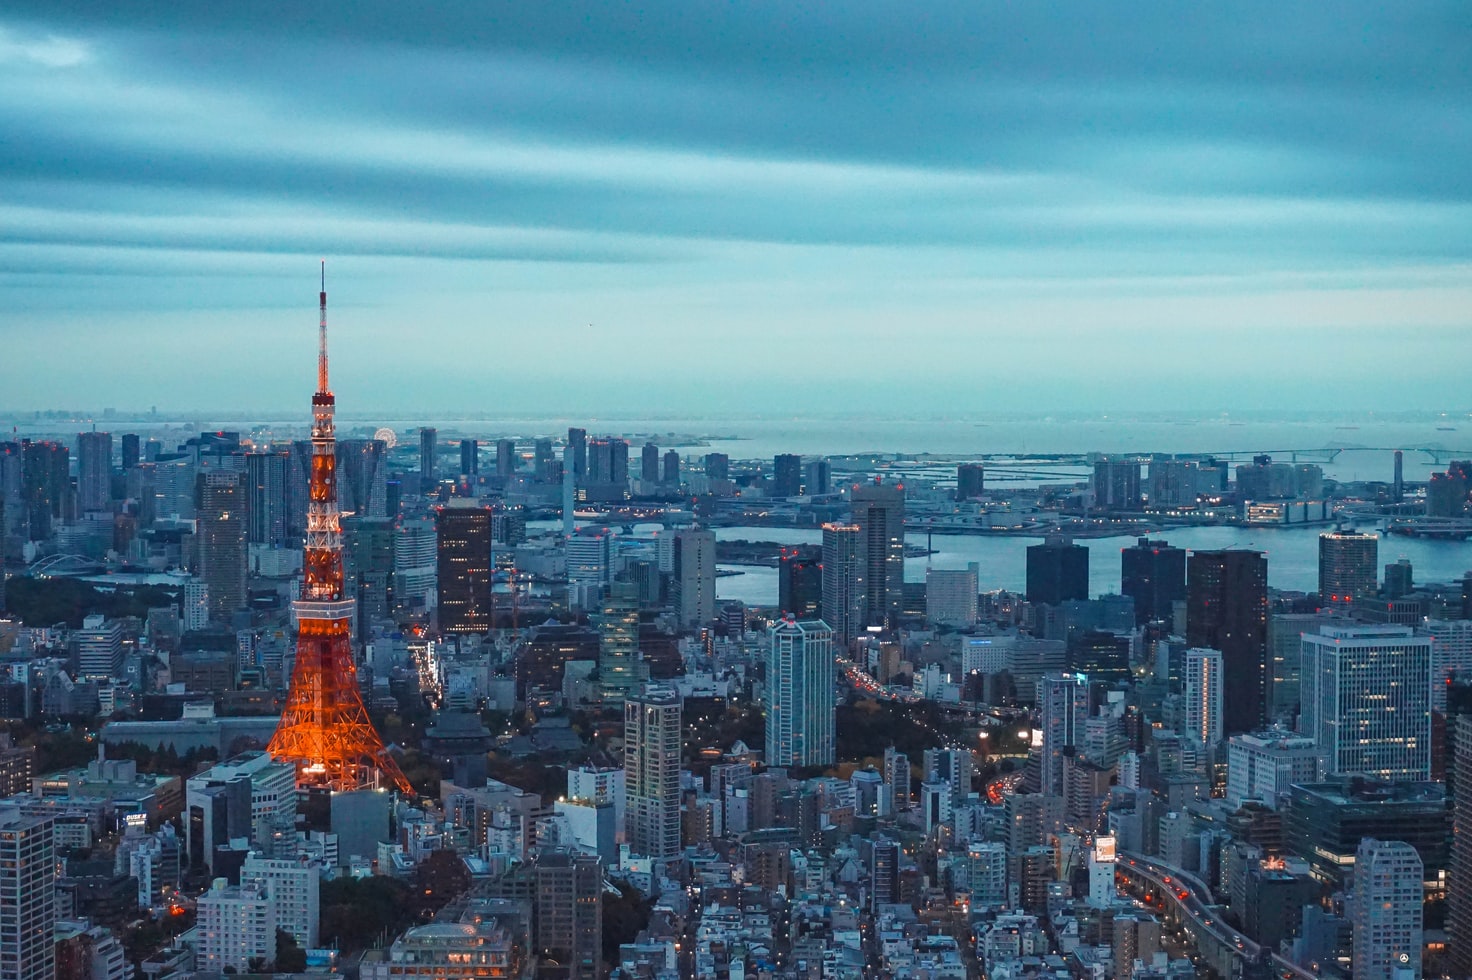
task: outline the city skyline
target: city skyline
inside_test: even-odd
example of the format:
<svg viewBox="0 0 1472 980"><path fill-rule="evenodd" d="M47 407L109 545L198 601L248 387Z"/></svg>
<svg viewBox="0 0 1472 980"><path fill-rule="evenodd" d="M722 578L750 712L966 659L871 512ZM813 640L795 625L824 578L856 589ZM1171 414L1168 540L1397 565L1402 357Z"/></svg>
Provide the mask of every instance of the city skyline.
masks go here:
<svg viewBox="0 0 1472 980"><path fill-rule="evenodd" d="M1459 8L1448 4L1285 11L1264 5L1218 12L1145 5L1127 15L1065 5L1022 9L884 6L847 12L731 7L403 12L389 5L267 17L230 10L149 11L21 2L0 18L0 111L12 148L1 160L7 410L153 404L163 378L170 405L289 411L301 381L294 366L314 340L300 303L326 254L340 298L339 388L364 411L471 405L487 410L726 411L754 404L797 412L860 404L880 377L925 379L888 394L895 410L1308 408L1355 393L1352 408L1456 409L1472 354L1458 341L1472 294L1465 152L1471 139ZM716 359L730 383L717 391L701 374ZM1144 373L1153 379L1122 396L1117 378ZM1416 364L1415 389L1385 365Z"/></svg>

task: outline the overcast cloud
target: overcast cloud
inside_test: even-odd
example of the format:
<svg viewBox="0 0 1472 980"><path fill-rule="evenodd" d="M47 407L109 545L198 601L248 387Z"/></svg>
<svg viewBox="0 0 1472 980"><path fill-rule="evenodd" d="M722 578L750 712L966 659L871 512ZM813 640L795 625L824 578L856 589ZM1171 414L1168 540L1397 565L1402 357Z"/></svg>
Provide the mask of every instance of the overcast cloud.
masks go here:
<svg viewBox="0 0 1472 980"><path fill-rule="evenodd" d="M317 258L328 257L336 386L345 406L391 409L558 410L896 410L1465 407L1472 348L1472 6L1445 4L476 3L192 4L21 2L0 14L0 407L292 408L311 385Z"/></svg>

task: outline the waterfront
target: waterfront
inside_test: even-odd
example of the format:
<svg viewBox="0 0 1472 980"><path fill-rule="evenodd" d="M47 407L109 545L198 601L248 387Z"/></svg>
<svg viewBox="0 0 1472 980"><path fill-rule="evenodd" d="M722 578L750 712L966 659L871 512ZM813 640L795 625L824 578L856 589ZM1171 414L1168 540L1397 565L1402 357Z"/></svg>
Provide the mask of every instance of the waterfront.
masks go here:
<svg viewBox="0 0 1472 980"><path fill-rule="evenodd" d="M1155 538L1189 550L1248 548L1267 552L1269 585L1275 589L1310 592L1317 590L1318 562L1318 536L1324 528L1281 528L1214 526L1173 529ZM924 581L925 568L963 568L973 561L979 565L981 590L1002 589L1020 592L1025 589L1026 549L1040 538L936 535L931 539L935 555L906 559L906 581ZM1405 558L1412 562L1416 582L1459 580L1472 566L1472 543L1380 535L1379 565ZM772 605L777 601L778 572L774 567L720 566L743 574L718 578L717 597L759 605ZM1135 543L1131 535L1078 541L1090 550L1090 591L1094 595L1120 591L1120 550ZM785 544L821 544L820 529L729 527L716 529L718 540L762 540ZM907 544L923 547L927 541L924 532L907 534Z"/></svg>

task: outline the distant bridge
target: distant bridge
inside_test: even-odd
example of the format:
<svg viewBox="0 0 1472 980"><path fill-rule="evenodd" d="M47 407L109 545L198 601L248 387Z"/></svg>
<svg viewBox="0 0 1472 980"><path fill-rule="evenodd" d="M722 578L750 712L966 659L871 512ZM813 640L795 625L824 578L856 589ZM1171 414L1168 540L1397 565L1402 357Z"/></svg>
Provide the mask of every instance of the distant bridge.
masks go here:
<svg viewBox="0 0 1472 980"><path fill-rule="evenodd" d="M102 563L90 558L75 554L56 554L44 558L30 565L26 570L25 575L34 578L59 577L71 577L98 573L106 568Z"/></svg>

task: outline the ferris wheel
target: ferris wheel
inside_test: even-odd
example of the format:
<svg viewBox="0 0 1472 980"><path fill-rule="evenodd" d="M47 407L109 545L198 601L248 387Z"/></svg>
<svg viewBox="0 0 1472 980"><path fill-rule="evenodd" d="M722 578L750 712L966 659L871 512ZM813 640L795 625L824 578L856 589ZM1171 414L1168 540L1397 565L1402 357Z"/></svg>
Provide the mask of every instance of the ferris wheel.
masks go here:
<svg viewBox="0 0 1472 980"><path fill-rule="evenodd" d="M385 443L387 449L392 449L396 446L397 440L396 434L393 429L386 427L381 427L374 432L374 439Z"/></svg>

